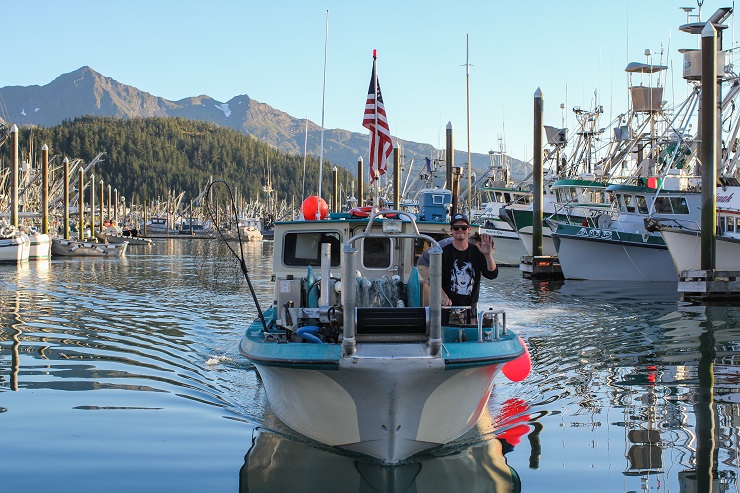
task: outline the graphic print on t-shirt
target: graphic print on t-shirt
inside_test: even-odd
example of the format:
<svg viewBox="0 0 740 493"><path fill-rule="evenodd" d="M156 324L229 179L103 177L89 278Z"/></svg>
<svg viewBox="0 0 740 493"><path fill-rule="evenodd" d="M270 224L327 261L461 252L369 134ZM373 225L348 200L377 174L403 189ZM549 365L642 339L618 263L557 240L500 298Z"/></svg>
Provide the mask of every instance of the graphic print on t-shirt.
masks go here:
<svg viewBox="0 0 740 493"><path fill-rule="evenodd" d="M455 260L453 266L451 277L451 291L460 295L469 295L473 293L474 273L472 263L459 260Z"/></svg>

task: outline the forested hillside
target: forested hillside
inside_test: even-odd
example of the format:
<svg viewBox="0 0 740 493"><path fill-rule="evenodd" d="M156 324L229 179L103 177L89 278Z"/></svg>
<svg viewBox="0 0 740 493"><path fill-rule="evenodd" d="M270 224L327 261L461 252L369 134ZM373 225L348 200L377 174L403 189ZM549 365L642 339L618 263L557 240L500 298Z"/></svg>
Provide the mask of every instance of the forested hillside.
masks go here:
<svg viewBox="0 0 740 493"><path fill-rule="evenodd" d="M195 197L206 187L211 178L225 181L247 199L258 200L267 180L268 164L272 174L272 184L279 200L302 199L304 157L278 151L259 141L236 130L220 127L216 124L179 118L160 118L126 119L106 117L82 117L48 128L22 128L20 134L21 160L28 160L29 149L33 148L34 162L40 162L41 145L48 144L53 166L60 166L64 157L79 158L89 163L99 152L104 152L103 161L95 165L93 173L107 184L117 188L120 194L137 202L166 195L170 191L185 191L185 201ZM306 195L315 194L318 188L319 163L317 158L309 156L306 161ZM327 198L330 193L332 164L324 160L323 195ZM9 165L11 149L9 140L0 149L3 169ZM339 181L347 187L353 178L349 172L339 166Z"/></svg>

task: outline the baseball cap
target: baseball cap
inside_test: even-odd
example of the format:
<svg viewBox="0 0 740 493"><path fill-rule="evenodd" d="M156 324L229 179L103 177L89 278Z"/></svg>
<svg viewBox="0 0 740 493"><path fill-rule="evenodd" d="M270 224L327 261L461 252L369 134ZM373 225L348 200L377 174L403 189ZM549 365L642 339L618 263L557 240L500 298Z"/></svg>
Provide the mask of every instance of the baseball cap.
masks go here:
<svg viewBox="0 0 740 493"><path fill-rule="evenodd" d="M469 225L470 224L468 218L468 216L462 213L456 213L451 217L450 224L451 225L459 221L463 221L467 224Z"/></svg>

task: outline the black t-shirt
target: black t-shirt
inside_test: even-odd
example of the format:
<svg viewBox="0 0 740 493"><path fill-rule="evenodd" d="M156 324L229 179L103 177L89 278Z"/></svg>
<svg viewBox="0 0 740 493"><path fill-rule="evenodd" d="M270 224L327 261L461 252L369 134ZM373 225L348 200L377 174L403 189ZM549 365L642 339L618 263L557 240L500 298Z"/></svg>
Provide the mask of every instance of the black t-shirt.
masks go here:
<svg viewBox="0 0 740 493"><path fill-rule="evenodd" d="M498 274L498 266L492 272L487 269L486 258L475 245L469 244L467 249L463 251L457 250L452 243L442 247L442 289L450 298L453 306L473 306L477 304L479 296L481 276L494 280Z"/></svg>

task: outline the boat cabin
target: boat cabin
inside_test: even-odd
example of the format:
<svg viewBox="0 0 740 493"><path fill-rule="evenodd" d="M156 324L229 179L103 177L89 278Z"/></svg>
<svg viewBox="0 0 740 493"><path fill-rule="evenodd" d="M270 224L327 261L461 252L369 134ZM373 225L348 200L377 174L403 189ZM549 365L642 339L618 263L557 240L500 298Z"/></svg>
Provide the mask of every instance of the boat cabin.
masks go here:
<svg viewBox="0 0 740 493"><path fill-rule="evenodd" d="M331 274L338 278L340 274L341 245L350 238L365 231L368 221L364 218L351 218L344 214L334 214L334 219L318 221L292 221L275 223L275 238L273 258L273 274L278 277L291 276L298 277L305 276L309 265L314 269L321 267L322 251L322 244L330 244ZM357 245L358 253L357 270L364 278L375 279L397 275L407 279L419 256L430 246L430 242L390 237L372 237L360 239ZM436 240L444 239L450 235L449 223L440 221L417 222L420 231ZM412 223L402 218L381 218L374 221L371 231L382 232L385 224L393 224L406 234L412 229Z"/></svg>
<svg viewBox="0 0 740 493"><path fill-rule="evenodd" d="M695 192L689 192L662 190L642 186L622 185L611 185L605 189L615 207L620 213L629 213L642 215L655 214L662 216L671 215L686 216L690 214L691 205L699 195Z"/></svg>

